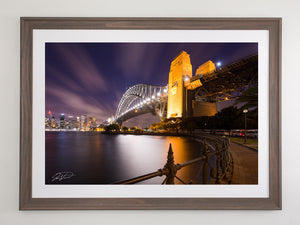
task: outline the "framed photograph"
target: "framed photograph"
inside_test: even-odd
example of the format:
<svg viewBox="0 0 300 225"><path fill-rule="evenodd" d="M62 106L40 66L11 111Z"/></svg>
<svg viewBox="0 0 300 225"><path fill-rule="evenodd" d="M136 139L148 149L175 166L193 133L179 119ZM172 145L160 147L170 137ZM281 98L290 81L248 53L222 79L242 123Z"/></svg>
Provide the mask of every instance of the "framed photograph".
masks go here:
<svg viewBox="0 0 300 225"><path fill-rule="evenodd" d="M41 209L281 209L281 121L280 106L281 52L281 18L21 18L21 80L20 183L20 210Z"/></svg>

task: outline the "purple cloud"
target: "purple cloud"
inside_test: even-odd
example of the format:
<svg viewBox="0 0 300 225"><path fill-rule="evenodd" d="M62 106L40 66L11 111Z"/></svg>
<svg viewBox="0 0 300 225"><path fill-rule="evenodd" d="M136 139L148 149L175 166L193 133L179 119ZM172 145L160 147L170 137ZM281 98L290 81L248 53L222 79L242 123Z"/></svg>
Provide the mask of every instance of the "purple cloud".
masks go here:
<svg viewBox="0 0 300 225"><path fill-rule="evenodd" d="M108 90L108 85L104 78L103 74L99 70L95 64L91 56L87 53L85 49L77 45L71 48L62 46L58 46L56 49L62 59L69 68L72 74L71 75L81 83L84 88L91 90L99 90L104 92Z"/></svg>
<svg viewBox="0 0 300 225"><path fill-rule="evenodd" d="M47 94L49 100L46 103L46 110L51 110L55 108L57 114L64 113L72 115L77 116L84 114L95 117L100 121L106 119L109 112L113 113L115 108L110 105L102 103L99 103L99 101L93 97L82 97L76 93L51 83L47 86L46 92L46 96ZM50 99L57 99L54 101Z"/></svg>
<svg viewBox="0 0 300 225"><path fill-rule="evenodd" d="M132 44L126 43L128 44L123 44L118 46L118 53L116 57L116 64L121 71L121 72L127 79L138 78L147 79L151 78L151 74L153 76L154 71L159 65L160 54L162 53L163 48L152 48L150 44L144 43L136 43Z"/></svg>

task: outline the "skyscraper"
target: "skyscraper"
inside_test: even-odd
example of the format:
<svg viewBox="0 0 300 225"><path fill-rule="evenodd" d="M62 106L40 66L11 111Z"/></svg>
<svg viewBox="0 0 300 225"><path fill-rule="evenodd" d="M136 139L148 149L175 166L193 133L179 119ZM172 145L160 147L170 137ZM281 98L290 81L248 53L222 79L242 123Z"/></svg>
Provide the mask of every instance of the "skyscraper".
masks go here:
<svg viewBox="0 0 300 225"><path fill-rule="evenodd" d="M55 118L56 117L52 116L51 121L51 128L56 128L57 127L57 123Z"/></svg>
<svg viewBox="0 0 300 225"><path fill-rule="evenodd" d="M80 128L81 131L86 131L87 129L87 115L81 115Z"/></svg>
<svg viewBox="0 0 300 225"><path fill-rule="evenodd" d="M48 129L52 127L51 124L52 114L50 110L49 110L46 115L45 122L45 128L49 128Z"/></svg>
<svg viewBox="0 0 300 225"><path fill-rule="evenodd" d="M64 129L65 127L65 115L64 114L60 114L59 119L60 117L60 129Z"/></svg>
<svg viewBox="0 0 300 225"><path fill-rule="evenodd" d="M69 129L73 129L74 127L74 119L73 118L75 117L71 116L68 116L68 120L66 122L66 128Z"/></svg>

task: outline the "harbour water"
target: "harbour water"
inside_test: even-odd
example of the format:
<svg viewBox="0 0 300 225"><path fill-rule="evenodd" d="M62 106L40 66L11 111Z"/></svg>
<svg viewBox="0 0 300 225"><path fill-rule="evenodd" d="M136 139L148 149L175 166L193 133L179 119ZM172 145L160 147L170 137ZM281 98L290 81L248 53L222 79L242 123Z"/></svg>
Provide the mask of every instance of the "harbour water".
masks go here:
<svg viewBox="0 0 300 225"><path fill-rule="evenodd" d="M165 136L137 135L108 135L97 132L71 132L66 131L62 132L46 132L46 184L113 184L113 183L156 171L164 166L167 160L167 154L170 142L174 152L175 163L182 163L193 159L201 155L202 143L190 138L185 137ZM184 168L178 172L177 176L187 183L193 180L193 183L199 182L201 162ZM146 181L139 184L161 184L165 177L157 177Z"/></svg>

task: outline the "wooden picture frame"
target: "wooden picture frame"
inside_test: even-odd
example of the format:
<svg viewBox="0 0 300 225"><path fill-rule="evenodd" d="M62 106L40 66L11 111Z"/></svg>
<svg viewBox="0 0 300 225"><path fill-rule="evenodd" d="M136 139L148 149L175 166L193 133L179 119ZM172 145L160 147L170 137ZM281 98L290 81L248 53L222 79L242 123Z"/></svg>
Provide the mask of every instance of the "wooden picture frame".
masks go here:
<svg viewBox="0 0 300 225"><path fill-rule="evenodd" d="M20 121L21 119L20 136L20 193L19 206L20 210L44 209L281 209L281 90L281 18L36 18L32 18L21 18L21 103ZM268 31L269 35L269 110L269 138L269 152L269 197L263 198L233 198L229 197L215 198L96 198L34 198L32 195L32 170L33 154L32 150L33 146L32 142L33 138L33 110L32 105L33 91L33 31L41 29L46 30L52 29L57 30L150 30L263 30Z"/></svg>

